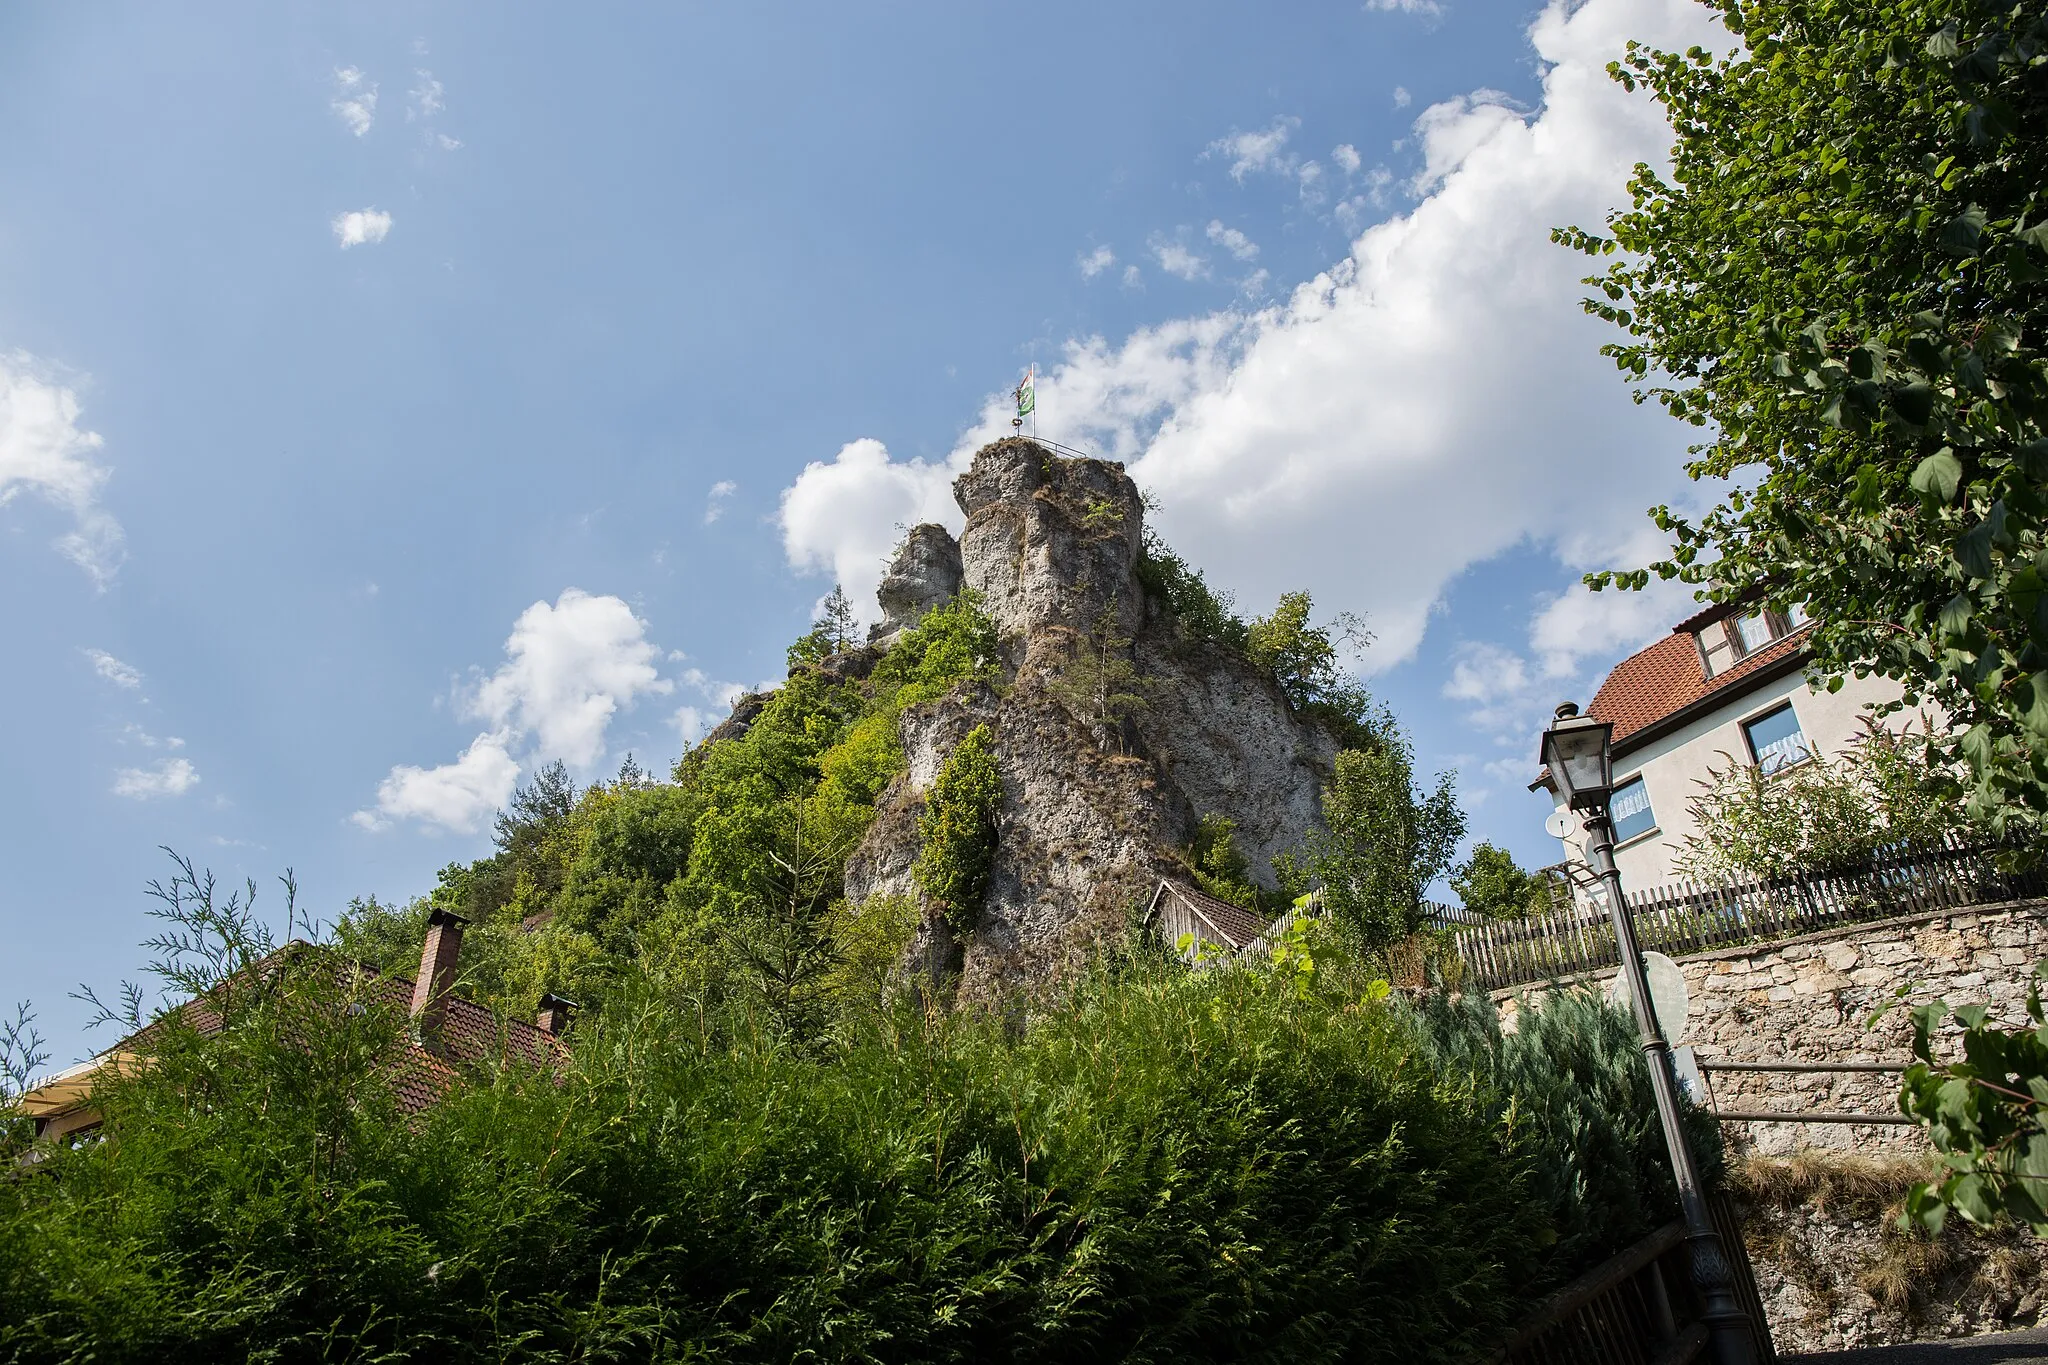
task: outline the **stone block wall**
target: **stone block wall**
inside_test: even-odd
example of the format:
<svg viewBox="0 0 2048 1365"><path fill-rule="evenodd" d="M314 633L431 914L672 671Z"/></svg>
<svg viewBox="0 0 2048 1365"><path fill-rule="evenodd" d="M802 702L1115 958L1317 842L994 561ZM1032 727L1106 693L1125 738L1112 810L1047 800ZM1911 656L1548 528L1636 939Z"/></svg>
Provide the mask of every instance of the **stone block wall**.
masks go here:
<svg viewBox="0 0 2048 1365"><path fill-rule="evenodd" d="M1998 1022L2024 1023L2027 988L2034 962L2048 957L2048 899L1946 911L1849 926L1778 942L1700 954L1679 960L1691 995L1692 1013L1685 1039L1704 1061L1905 1063L1910 1060L1910 1006L1941 998L1953 1005L1987 1003ZM1896 1113L1897 1079L1887 1074L1709 1073L1710 1101L1717 1110ZM1723 1127L1732 1150L1778 1155L1807 1147L1911 1153L1926 1147L1916 1127L1877 1125L1730 1122ZM1510 1028L1523 1003L1549 987L1515 987L1492 994L1506 1028ZM1870 1015L1895 998L1903 985L1905 1000L1872 1025ZM1615 969L1578 978L1607 988Z"/></svg>

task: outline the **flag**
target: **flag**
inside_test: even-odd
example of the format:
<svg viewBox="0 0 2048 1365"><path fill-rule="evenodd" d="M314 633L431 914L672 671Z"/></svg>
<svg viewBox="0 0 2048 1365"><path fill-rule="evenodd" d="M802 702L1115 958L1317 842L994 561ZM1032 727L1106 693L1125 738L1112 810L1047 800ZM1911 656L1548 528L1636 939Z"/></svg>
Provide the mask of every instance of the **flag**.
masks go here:
<svg viewBox="0 0 2048 1365"><path fill-rule="evenodd" d="M1017 415L1020 418L1035 411L1035 368L1027 372L1014 392Z"/></svg>

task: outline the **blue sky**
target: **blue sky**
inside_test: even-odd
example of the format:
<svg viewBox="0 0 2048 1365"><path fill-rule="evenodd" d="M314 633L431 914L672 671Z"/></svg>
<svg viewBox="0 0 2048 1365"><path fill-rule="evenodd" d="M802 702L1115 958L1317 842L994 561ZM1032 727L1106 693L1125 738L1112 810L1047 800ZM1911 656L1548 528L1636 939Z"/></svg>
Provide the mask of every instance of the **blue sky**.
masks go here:
<svg viewBox="0 0 2048 1365"><path fill-rule="evenodd" d="M1123 458L1160 499L1165 533L1252 610L1301 585L1328 611L1365 611L1381 637L1364 663L1415 734L1425 767L1458 766L1477 834L1547 862L1542 803L1519 789L1543 714L1683 612L1672 600L1615 603L1571 591L1577 573L1644 548L1642 508L1682 490L1683 430L1629 400L1575 304L1581 264L1544 240L1554 223L1599 220L1635 159L1661 153L1655 117L1600 72L1625 39L1699 30L1683 0L1592 0L1578 9L1383 0L1379 5L675 6L605 17L532 6L10 6L0 19L0 617L4 629L0 1001L32 998L64 1061L91 1046L69 988L135 972L147 882L170 845L236 881L295 868L309 909L330 917L354 894L415 895L444 863L484 852L490 797L552 755L601 777L628 752L664 767L738 686L767 680L835 576L868 588L897 523L948 512L944 481L1000 420L992 403L1035 363L1045 434Z"/></svg>

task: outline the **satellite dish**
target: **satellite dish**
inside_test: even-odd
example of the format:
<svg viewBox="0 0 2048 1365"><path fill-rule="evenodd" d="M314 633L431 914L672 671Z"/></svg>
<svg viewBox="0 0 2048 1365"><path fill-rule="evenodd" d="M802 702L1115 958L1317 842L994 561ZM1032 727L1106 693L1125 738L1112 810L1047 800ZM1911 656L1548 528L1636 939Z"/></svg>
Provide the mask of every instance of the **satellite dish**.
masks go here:
<svg viewBox="0 0 2048 1365"><path fill-rule="evenodd" d="M1671 957L1651 950L1642 954L1649 983L1652 1011L1667 1042L1676 1045L1684 1038L1690 1015L1690 996L1681 969ZM1610 1000L1624 1009L1630 1008L1627 977L1618 971L1608 991Z"/></svg>
<svg viewBox="0 0 2048 1365"><path fill-rule="evenodd" d="M1545 823L1546 832L1555 838L1564 839L1573 831L1573 823L1568 812L1563 809L1556 809L1548 816Z"/></svg>

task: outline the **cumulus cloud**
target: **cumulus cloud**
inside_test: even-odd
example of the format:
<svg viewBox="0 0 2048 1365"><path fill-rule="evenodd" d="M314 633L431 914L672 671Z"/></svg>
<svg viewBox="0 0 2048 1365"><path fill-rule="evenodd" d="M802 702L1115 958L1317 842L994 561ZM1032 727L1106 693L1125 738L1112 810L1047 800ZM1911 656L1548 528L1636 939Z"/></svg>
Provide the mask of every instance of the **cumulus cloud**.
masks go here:
<svg viewBox="0 0 2048 1365"><path fill-rule="evenodd" d="M1308 584L1324 609L1365 611L1379 637L1367 661L1381 669L1411 656L1446 585L1468 567L1526 541L1555 553L1563 572L1591 550L1577 542L1581 526L1641 527L1642 508L1680 492L1687 432L1653 407L1637 408L1598 349L1609 333L1579 310L1585 262L1547 240L1557 224L1597 224L1621 202L1634 164L1662 160L1671 135L1652 102L1619 89L1604 69L1632 37L1682 51L1694 42L1725 50L1733 41L1691 0L1553 0L1527 31L1543 69L1541 105L1527 115L1485 90L1432 106L1415 123L1422 165L1411 210L1362 230L1345 257L1268 308L1228 309L1139 329L1121 341L1075 338L1038 382L1039 427L1059 440L1129 462L1133 476L1159 498L1164 536L1250 606ZM1009 431L1005 398L992 394L947 463L893 463L878 442L855 443L861 458L808 467L783 501L835 512L785 522L785 549L798 569L885 553L891 522L914 520L975 446ZM1264 145L1225 148L1249 170L1284 154L1284 121ZM863 498L874 503L880 527L854 527Z"/></svg>
<svg viewBox="0 0 2048 1365"><path fill-rule="evenodd" d="M1396 86L1393 91L1392 97L1394 108L1399 109L1407 108L1412 102L1411 94L1404 86Z"/></svg>
<svg viewBox="0 0 2048 1365"><path fill-rule="evenodd" d="M1085 278L1091 279L1112 267L1116 263L1116 258L1111 248L1105 245L1098 245L1092 250L1079 257L1077 263L1081 274Z"/></svg>
<svg viewBox="0 0 2048 1365"><path fill-rule="evenodd" d="M400 764L379 786L376 806L351 818L372 830L403 818L466 832L509 797L521 766L512 753L521 747L534 764L559 759L586 770L603 755L605 735L612 717L644 695L669 693L675 684L658 676L659 649L645 638L646 625L622 599L566 589L554 604L535 602L515 622L499 668L458 699L457 714L488 725L456 762L428 769Z"/></svg>
<svg viewBox="0 0 2048 1365"><path fill-rule="evenodd" d="M1366 0L1365 9L1375 12L1398 13L1440 19L1446 12L1446 6L1438 0Z"/></svg>
<svg viewBox="0 0 2048 1365"><path fill-rule="evenodd" d="M964 465L954 462L893 461L881 441L864 438L845 445L830 462L811 462L781 497L778 518L788 559L798 570L827 573L841 585L863 622L879 619L874 595L895 546L909 527L929 520L959 526L958 512L951 495L951 481Z"/></svg>
<svg viewBox="0 0 2048 1365"><path fill-rule="evenodd" d="M333 219L331 226L341 249L346 250L359 245L380 243L388 235L393 223L392 214L373 208L344 212Z"/></svg>
<svg viewBox="0 0 2048 1365"><path fill-rule="evenodd" d="M1207 260L1180 241L1155 234L1148 245L1156 263L1165 272L1183 280L1190 281L1206 277L1210 272Z"/></svg>
<svg viewBox="0 0 2048 1365"><path fill-rule="evenodd" d="M103 444L102 436L79 427L80 405L73 390L56 381L32 355L18 351L0 354L0 508L26 491L69 515L72 529L59 537L55 546L104 589L112 580L123 558L124 533L118 521L100 505L100 497L111 473L96 457Z"/></svg>
<svg viewBox="0 0 2048 1365"><path fill-rule="evenodd" d="M378 87L358 68L349 66L335 68L333 79L335 92L330 107L352 134L359 138L365 135L373 126L378 97Z"/></svg>
<svg viewBox="0 0 2048 1365"><path fill-rule="evenodd" d="M708 491L703 523L708 526L719 520L725 512L727 503L737 491L737 483L730 480L721 480L713 484Z"/></svg>
<svg viewBox="0 0 2048 1365"><path fill-rule="evenodd" d="M97 649L85 649L84 653L91 662L97 675L119 687L130 690L139 689L144 677L137 669L105 651Z"/></svg>
<svg viewBox="0 0 2048 1365"><path fill-rule="evenodd" d="M458 832L474 832L480 822L505 805L516 787L520 767L507 750L508 737L500 734L481 734L455 762L427 769L409 765L396 765L378 787L376 809L356 811L351 820L365 829L380 830L396 820L409 820Z"/></svg>
<svg viewBox="0 0 2048 1365"><path fill-rule="evenodd" d="M1233 130L1231 134L1210 144L1204 155L1229 158L1228 172L1241 185L1249 174L1265 172L1293 173L1296 159L1286 153L1286 147L1294 129L1300 125L1299 117L1285 116L1277 119L1265 129L1248 132Z"/></svg>
<svg viewBox="0 0 2048 1365"><path fill-rule="evenodd" d="M1222 247L1238 260L1247 261L1255 259L1259 253L1259 246L1238 229L1226 227L1220 220L1213 220L1207 225L1206 236L1209 241Z"/></svg>
<svg viewBox="0 0 2048 1365"><path fill-rule="evenodd" d="M165 759L153 768L126 768L117 772L112 791L117 795L138 800L145 800L182 795L200 781L193 763L181 757Z"/></svg>
<svg viewBox="0 0 2048 1365"><path fill-rule="evenodd" d="M1136 264L1126 266L1122 278L1123 288L1135 288L1140 287L1142 280L1142 273Z"/></svg>
<svg viewBox="0 0 2048 1365"><path fill-rule="evenodd" d="M1361 165L1361 156L1351 144L1340 144L1333 149L1331 155L1333 161L1347 174L1357 173Z"/></svg>

